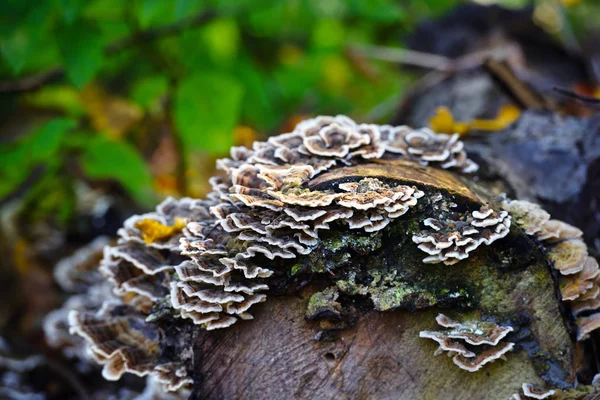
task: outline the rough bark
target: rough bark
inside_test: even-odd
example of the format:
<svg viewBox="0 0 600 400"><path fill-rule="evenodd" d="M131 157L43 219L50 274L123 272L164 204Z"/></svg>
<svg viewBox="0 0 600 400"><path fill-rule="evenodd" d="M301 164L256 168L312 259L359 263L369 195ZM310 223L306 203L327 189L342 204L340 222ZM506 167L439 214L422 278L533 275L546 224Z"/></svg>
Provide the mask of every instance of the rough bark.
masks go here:
<svg viewBox="0 0 600 400"><path fill-rule="evenodd" d="M523 382L541 382L535 370L535 362L529 358L525 348L509 353L506 361L499 361L486 366L484 370L472 373L458 369L445 354L435 357L433 353L437 347L433 342L419 338L419 331L434 328L434 320L439 308L413 313L406 311L368 312L360 316L354 328L343 330L334 341L315 341L319 327L318 323L305 321L305 310L314 287L304 289L299 296L272 298L258 309L254 321L237 325L225 332L210 333L201 338L196 347L195 398L210 399L447 399L505 399L517 392ZM552 291L540 286L537 291L520 293L517 300L524 313L536 309L535 314L556 313L557 304ZM546 317L534 322L532 328L546 340L543 347L563 346L568 340L562 321Z"/></svg>

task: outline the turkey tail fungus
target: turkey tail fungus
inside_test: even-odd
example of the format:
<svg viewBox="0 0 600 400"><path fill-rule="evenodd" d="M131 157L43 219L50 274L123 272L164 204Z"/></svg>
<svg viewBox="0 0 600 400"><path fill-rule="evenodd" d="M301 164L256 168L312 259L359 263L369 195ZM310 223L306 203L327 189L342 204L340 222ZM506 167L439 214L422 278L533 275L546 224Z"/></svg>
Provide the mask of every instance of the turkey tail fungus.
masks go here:
<svg viewBox="0 0 600 400"><path fill-rule="evenodd" d="M581 345L600 324L598 262L590 255L578 229L556 220L534 203L507 199L472 177L478 166L467 154L457 135L436 135L426 129L359 124L344 116L309 118L292 131L255 144L251 148L233 147L230 158L217 161L221 173L210 180L213 190L205 199L167 199L151 213L131 217L120 231L117 245L105 249L98 285L113 287L98 305L69 312L70 331L86 339L89 354L102 366L105 379L116 380L126 373L150 377L149 385L162 385L164 390L206 399L241 398L394 398L417 399L439 398L452 384L452 398L541 398L594 391L589 382L578 381L577 375L589 367L581 356ZM432 356L447 351L451 358ZM432 330L435 320L444 330Z"/></svg>

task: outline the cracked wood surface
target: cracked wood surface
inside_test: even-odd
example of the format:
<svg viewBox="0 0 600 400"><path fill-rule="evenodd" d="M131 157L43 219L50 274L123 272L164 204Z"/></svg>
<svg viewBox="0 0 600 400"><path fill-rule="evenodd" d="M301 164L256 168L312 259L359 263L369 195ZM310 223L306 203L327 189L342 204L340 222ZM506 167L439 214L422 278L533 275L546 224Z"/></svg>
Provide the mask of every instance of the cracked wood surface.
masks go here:
<svg viewBox="0 0 600 400"><path fill-rule="evenodd" d="M299 296L271 297L268 302L257 307L255 320L238 324L223 332L205 332L196 344L196 356L194 398L211 399L429 399L504 399L517 392L522 382L541 383L525 351L521 349L508 353L506 362L501 360L487 365L476 374L458 369L449 357L432 355L438 346L431 341L419 338L418 331L435 327L435 317L440 309L411 313L406 311L370 312L362 315L354 328L341 331L337 339L330 341L314 341L319 328L318 322L307 322L304 317L306 306L312 290L308 288ZM557 330L556 337L564 337L562 324L551 323L540 329ZM532 307L543 307L531 299L524 299Z"/></svg>

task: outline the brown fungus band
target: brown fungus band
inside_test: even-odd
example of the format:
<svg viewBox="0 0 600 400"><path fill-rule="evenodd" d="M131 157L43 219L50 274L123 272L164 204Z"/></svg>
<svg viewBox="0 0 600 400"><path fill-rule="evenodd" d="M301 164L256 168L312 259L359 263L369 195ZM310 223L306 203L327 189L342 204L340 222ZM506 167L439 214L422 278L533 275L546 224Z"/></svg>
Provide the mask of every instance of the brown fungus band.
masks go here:
<svg viewBox="0 0 600 400"><path fill-rule="evenodd" d="M497 212L485 206L480 209L471 213L443 219L428 218L423 221L424 225L430 228L419 232L412 237L413 242L418 244L418 248L429 255L423 259L423 263L438 263L442 262L447 265L451 265L468 258L469 254L482 244L489 245L495 241L505 237L509 232L511 218L506 211Z"/></svg>
<svg viewBox="0 0 600 400"><path fill-rule="evenodd" d="M438 355L446 351L453 357L453 361L459 368L471 372L477 371L486 364L501 358L514 347L514 343L501 341L514 329L510 326L500 326L492 322L482 321L471 321L459 322L451 319L442 313L436 317L436 322L447 330L437 331L420 331L419 337L431 339L438 343L439 347L434 354Z"/></svg>
<svg viewBox="0 0 600 400"><path fill-rule="evenodd" d="M559 274L559 284L562 300L569 304L578 326L577 340L585 339L593 330L600 328L600 270L597 260L588 254L588 249L582 238L583 233L577 228L561 221L551 219L549 214L538 205L527 201L511 200L503 202L503 208L513 216L515 222L528 234L540 241L553 267Z"/></svg>
<svg viewBox="0 0 600 400"><path fill-rule="evenodd" d="M95 359L103 364L106 378L115 379L125 372L153 376L172 391L190 382L182 365L159 361L156 329L147 318L153 318L152 310L166 308L173 314L207 330L226 328L240 320L252 319L251 309L254 305L265 301L269 278L276 272L276 259L291 259L311 253L319 243L320 232L331 228L332 224L366 232L379 231L417 205L424 192L414 186L396 183L371 177L341 182L324 189L309 188L308 182L326 171L369 163L376 159L399 159L463 173L476 172L477 164L469 160L457 135L437 135L426 129L358 124L344 116L312 118L299 124L293 132L272 137L265 142L255 142L251 149L237 147L231 148L231 157L217 161L221 174L210 179L213 191L204 199L167 199L153 212L129 218L118 232L119 240L116 246L106 248L100 270L113 289L114 294L97 313L75 312L70 314L71 331L85 338ZM511 220L505 213L483 208L455 222L466 225L459 231L466 239L454 239L444 222L428 221L433 241L424 236L421 243L432 259L452 263L464 257L481 243L489 244L506 234Z"/></svg>
<svg viewBox="0 0 600 400"><path fill-rule="evenodd" d="M522 383L522 389L523 395L518 393L511 396L511 400L541 399L548 399L552 397L556 392L556 390L550 390L543 388L539 386L528 383Z"/></svg>

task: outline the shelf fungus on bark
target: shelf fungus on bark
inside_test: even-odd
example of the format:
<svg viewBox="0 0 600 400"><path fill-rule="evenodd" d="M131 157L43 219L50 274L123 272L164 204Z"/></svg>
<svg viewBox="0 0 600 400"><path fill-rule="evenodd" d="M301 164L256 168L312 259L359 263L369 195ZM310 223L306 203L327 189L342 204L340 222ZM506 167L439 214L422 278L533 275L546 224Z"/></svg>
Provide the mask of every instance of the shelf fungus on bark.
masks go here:
<svg viewBox="0 0 600 400"><path fill-rule="evenodd" d="M470 372L476 372L486 364L501 358L514 347L514 342L500 342L514 329L510 326L499 326L493 322L481 321L465 321L461 323L451 319L442 313L436 317L436 322L441 326L449 329L442 331L421 331L418 335L422 338L427 338L436 341L440 346L433 355L438 355L446 351L453 357L453 362L460 368Z"/></svg>
<svg viewBox="0 0 600 400"><path fill-rule="evenodd" d="M597 260L588 254L588 249L582 238L582 231L564 222L550 219L550 215L537 204L525 201L512 200L503 202L503 208L513 215L516 223L528 234L540 241L552 266L559 274L559 287L562 299L569 304L578 326L577 340L581 340L587 337L590 332L600 328L600 277L600 271Z"/></svg>
<svg viewBox="0 0 600 400"><path fill-rule="evenodd" d="M455 264L461 260L468 258L469 254L482 244L489 245L495 241L506 236L509 232L511 218L506 211L496 212L492 209L484 206L470 214L466 213L462 215L451 215L442 219L428 218L423 221L424 226L432 228L420 231L412 237L413 242L418 244L418 248L430 255L422 260L426 263L437 263L442 262L447 265Z"/></svg>
<svg viewBox="0 0 600 400"><path fill-rule="evenodd" d="M424 165L438 166L445 169L452 168L460 171L464 173L472 173L478 170L478 165L471 160L467 158L463 143L459 140L459 135L436 134L428 128L423 128L418 130L414 130L406 126L393 127L384 125L381 129L384 144L386 152L401 154L412 160L417 161Z"/></svg>
<svg viewBox="0 0 600 400"><path fill-rule="evenodd" d="M366 308L379 311L402 309L412 312L435 307L478 308L489 317L513 322L514 315L532 313L530 307L556 312L554 292L533 296L541 290L532 273L552 279L535 241L510 224L515 215L478 184L456 173L474 172L478 166L468 158L456 136L436 135L425 129L358 124L346 117L317 117L299 124L293 132L275 136L248 148L232 147L230 157L216 162L221 174L210 179L212 191L205 199L166 199L155 211L128 219L120 231L117 246L107 247L99 269L114 291L97 313L87 309L71 313L71 330L84 338L111 380L126 372L151 375L173 390L192 382L186 373L196 369L189 356L196 336L252 319L258 304L269 301L268 296L293 292L298 280L326 279L328 289L312 299L306 317L310 320L327 315L336 317L341 323L326 326L347 326L346 316ZM423 332L453 354L456 365L473 372L511 350L514 344L502 340L514 328L481 321L458 323L440 315L438 322L449 330L441 332ZM586 254L579 266L577 232L543 216L534 221L530 234L544 232L549 254L557 269L583 282L568 289L570 298L595 302L597 266ZM570 365L569 348L561 347L564 331L557 330L548 338L540 336L550 318L535 320L518 324L532 326L531 352L541 349L551 355L554 371L566 371ZM498 271L513 264L518 273L497 277ZM424 263L456 264L453 269ZM360 303L361 307L349 306L348 301ZM519 255L511 250L512 245L519 247ZM558 380L571 379L566 372Z"/></svg>
<svg viewBox="0 0 600 400"><path fill-rule="evenodd" d="M522 394L515 394L510 398L513 400L536 399L548 399L552 397L557 391L552 389L548 390L543 388L539 386L528 383L522 383Z"/></svg>
<svg viewBox="0 0 600 400"><path fill-rule="evenodd" d="M72 333L78 334L91 343L88 349L93 358L104 366L102 373L106 380L118 380L123 374L128 372L140 376L154 375L168 391L176 391L192 383L184 367L177 363L160 363L159 358L159 334L157 330L150 329L144 322L142 318L131 315L124 317L103 316L101 312L96 314L81 312L74 310L69 313L69 321Z"/></svg>

